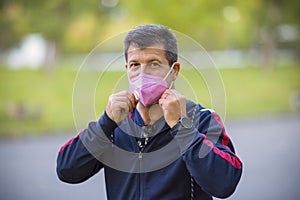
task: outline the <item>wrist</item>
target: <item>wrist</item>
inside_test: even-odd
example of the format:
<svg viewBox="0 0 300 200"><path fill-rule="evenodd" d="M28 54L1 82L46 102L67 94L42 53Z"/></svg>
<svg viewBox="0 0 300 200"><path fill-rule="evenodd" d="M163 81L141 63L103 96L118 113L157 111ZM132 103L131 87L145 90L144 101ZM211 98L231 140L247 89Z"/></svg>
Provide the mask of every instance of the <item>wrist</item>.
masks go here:
<svg viewBox="0 0 300 200"><path fill-rule="evenodd" d="M181 118L180 116L178 123L179 123L181 127L188 129L191 129L193 127L193 123L191 119L186 116L182 116Z"/></svg>
<svg viewBox="0 0 300 200"><path fill-rule="evenodd" d="M116 127L119 125L108 115L107 111L105 111L98 121L99 121L100 125L103 126L107 126Z"/></svg>

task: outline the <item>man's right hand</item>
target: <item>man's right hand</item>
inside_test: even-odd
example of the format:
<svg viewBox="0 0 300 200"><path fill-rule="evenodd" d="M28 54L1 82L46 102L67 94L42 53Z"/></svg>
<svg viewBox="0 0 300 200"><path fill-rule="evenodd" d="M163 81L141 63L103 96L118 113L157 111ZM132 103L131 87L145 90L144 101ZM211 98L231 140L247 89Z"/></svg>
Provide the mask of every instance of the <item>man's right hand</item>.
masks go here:
<svg viewBox="0 0 300 200"><path fill-rule="evenodd" d="M116 93L109 96L108 103L106 108L106 112L110 119L117 123L118 123L125 119L129 112L132 112L135 107L137 103L135 98L133 94L132 94L127 91L123 91Z"/></svg>

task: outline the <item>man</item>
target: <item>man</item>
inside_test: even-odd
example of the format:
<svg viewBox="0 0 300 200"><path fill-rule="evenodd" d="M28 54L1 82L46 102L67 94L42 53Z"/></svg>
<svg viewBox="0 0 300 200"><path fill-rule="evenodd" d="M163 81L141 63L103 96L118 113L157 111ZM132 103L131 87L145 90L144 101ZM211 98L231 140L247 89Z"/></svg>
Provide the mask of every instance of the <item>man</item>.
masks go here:
<svg viewBox="0 0 300 200"><path fill-rule="evenodd" d="M123 91L113 94L109 97L105 112L98 121L90 122L88 127L73 138L60 149L57 160L57 173L60 180L70 183L79 183L86 180L104 168L107 194L108 199L132 200L137 199L199 199L203 200L210 199L214 196L220 198L226 198L233 193L240 179L242 171L242 163L236 155L232 144L218 115L213 111L186 99L183 95L176 90L174 83L180 71L180 64L177 60L177 43L175 35L167 27L158 25L142 25L130 30L124 41L124 50L126 62L126 68L130 85L130 91Z"/></svg>

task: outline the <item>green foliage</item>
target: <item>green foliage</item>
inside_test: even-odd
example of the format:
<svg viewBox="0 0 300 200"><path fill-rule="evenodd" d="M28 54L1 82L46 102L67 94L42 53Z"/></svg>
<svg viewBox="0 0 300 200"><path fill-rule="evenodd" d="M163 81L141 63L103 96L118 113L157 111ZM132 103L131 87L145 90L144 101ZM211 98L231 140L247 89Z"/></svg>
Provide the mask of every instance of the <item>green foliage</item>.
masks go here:
<svg viewBox="0 0 300 200"><path fill-rule="evenodd" d="M256 35L258 31L261 27L283 24L294 24L299 26L299 4L297 0L286 1L268 0L238 1L234 0L230 1L211 0L191 1L185 1L181 0L177 1L168 0L162 1L157 0L149 1L132 0L132 1L119 0L117 5L113 7L106 7L97 0L78 1L62 0L41 1L35 0L16 0L14 1L1 1L0 6L0 23L1 29L0 48L5 49L14 45L22 39L26 34L33 33L40 33L49 41L53 42L65 52L88 52L100 42L115 34L126 31L134 26L144 23L154 23L167 25L176 30L190 36L202 44L207 49L248 48L253 46L258 39Z"/></svg>
<svg viewBox="0 0 300 200"><path fill-rule="evenodd" d="M0 4L0 50L3 50L9 48L14 45L17 45L21 40L24 35L25 35L28 28L26 21L27 20L21 20L24 13L24 11L22 6L19 2L15 2L14 4L5 3L8 1L1 1Z"/></svg>
<svg viewBox="0 0 300 200"><path fill-rule="evenodd" d="M40 134L50 132L72 131L76 132L73 116L72 96L77 73L76 71L59 70L49 75L43 71L23 70L9 70L4 68L0 68L0 136L15 136L29 134ZM273 71L265 72L260 68L256 67L246 67L248 68L226 69L219 69L223 80L227 98L227 118L234 117L250 116L274 114L278 114L292 111L290 107L290 100L291 96L295 91L299 93L300 89L300 67L282 67L274 68ZM93 118L86 118L84 113L80 114L81 122L85 127L89 120L96 120L104 111L108 97L113 92L128 88L127 80L125 72L107 72L98 77L101 73L89 72L85 77L87 85L86 90L92 90L94 96L90 100L85 95L85 91L81 92L80 105L75 105L82 107L82 111L91 106L95 111ZM202 105L206 107L211 107L211 98L204 80L195 75L195 71L185 70L181 75L189 82L196 94L197 98ZM182 85L183 81L176 84L177 89L185 94L188 88ZM91 88L88 83L93 76L99 79L98 83Z"/></svg>
<svg viewBox="0 0 300 200"><path fill-rule="evenodd" d="M292 110L290 101L294 92L299 93L300 89L300 67L282 67L274 68L273 71L266 72L256 67L248 67L250 68L232 69L224 69L220 71L225 85L228 102L227 110L228 116L235 117L242 115L261 115L279 113L284 113Z"/></svg>

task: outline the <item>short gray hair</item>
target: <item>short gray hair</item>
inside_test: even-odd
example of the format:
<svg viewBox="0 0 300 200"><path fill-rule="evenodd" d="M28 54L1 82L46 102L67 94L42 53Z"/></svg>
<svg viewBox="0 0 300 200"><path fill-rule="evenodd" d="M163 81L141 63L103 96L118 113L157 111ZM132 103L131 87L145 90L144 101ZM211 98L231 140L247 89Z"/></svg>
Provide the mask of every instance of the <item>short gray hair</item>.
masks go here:
<svg viewBox="0 0 300 200"><path fill-rule="evenodd" d="M135 47L143 49L149 47L153 45L157 45L162 44L164 47L166 59L168 60L170 66L175 62L177 62L178 57L178 53L177 40L175 34L167 27L162 25L146 24L145 25L141 25L136 27L129 31L124 41L124 53L126 61L127 63L128 50L131 45Z"/></svg>

